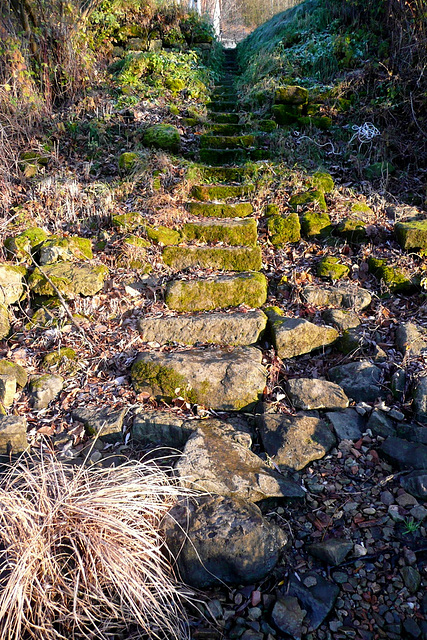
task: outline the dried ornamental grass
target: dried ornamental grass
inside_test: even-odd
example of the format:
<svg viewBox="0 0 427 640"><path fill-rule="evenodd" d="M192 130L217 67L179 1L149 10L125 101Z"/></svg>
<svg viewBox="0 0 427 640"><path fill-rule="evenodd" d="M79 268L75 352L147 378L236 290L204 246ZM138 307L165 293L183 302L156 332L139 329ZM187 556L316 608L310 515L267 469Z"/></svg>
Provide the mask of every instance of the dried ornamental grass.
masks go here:
<svg viewBox="0 0 427 640"><path fill-rule="evenodd" d="M137 637L180 639L188 637L186 621L181 605L185 592L174 580L170 564L163 553L164 547L160 524L163 517L184 491L170 480L166 472L151 464L128 462L114 469L72 468L53 460L31 461L18 463L8 471L0 485L0 640L37 639L46 640L92 638L103 640L127 637L131 629L139 631Z"/></svg>

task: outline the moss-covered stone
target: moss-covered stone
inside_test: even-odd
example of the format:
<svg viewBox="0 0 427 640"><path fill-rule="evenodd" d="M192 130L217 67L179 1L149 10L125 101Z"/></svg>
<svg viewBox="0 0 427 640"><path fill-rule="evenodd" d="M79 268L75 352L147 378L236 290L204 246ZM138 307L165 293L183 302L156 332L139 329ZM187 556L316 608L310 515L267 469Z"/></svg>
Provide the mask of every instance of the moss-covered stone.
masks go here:
<svg viewBox="0 0 427 640"><path fill-rule="evenodd" d="M186 239L191 240L200 240L204 242L223 242L229 245L243 245L252 246L256 244L257 240L257 223L254 218L239 220L228 219L214 220L202 220L196 223L186 223L183 228L183 233Z"/></svg>
<svg viewBox="0 0 427 640"><path fill-rule="evenodd" d="M274 120L270 119L264 119L266 120L261 120L256 127L258 130L266 133L270 133L274 131L277 127L277 124Z"/></svg>
<svg viewBox="0 0 427 640"><path fill-rule="evenodd" d="M383 280L393 293L412 293L415 289L415 285L405 273L393 267L387 265L386 260L370 257L368 261L369 271L377 278Z"/></svg>
<svg viewBox="0 0 427 640"><path fill-rule="evenodd" d="M220 123L218 124L208 124L209 130L212 134L218 134L224 136L235 136L241 134L243 129L244 129L244 125L238 124L234 124Z"/></svg>
<svg viewBox="0 0 427 640"><path fill-rule="evenodd" d="M184 117L183 117L181 121L183 126L191 128L198 126L200 126L201 122L201 120L196 118Z"/></svg>
<svg viewBox="0 0 427 640"><path fill-rule="evenodd" d="M236 113L212 113L210 117L210 119L214 122L222 124L238 124L239 122L239 115Z"/></svg>
<svg viewBox="0 0 427 640"><path fill-rule="evenodd" d="M227 113L236 111L236 100L214 100L216 101L211 101L208 105L209 110L213 112L222 113Z"/></svg>
<svg viewBox="0 0 427 640"><path fill-rule="evenodd" d="M64 365L77 359L77 354L75 350L71 348L64 347L57 350L47 353L44 357L42 361L43 366L47 368L51 368Z"/></svg>
<svg viewBox="0 0 427 640"><path fill-rule="evenodd" d="M186 86L185 81L180 78L172 77L170 77L165 80L165 84L166 88L170 90L172 94L176 95L177 94L181 92L185 87Z"/></svg>
<svg viewBox="0 0 427 640"><path fill-rule="evenodd" d="M241 218L249 216L253 213L253 208L252 204L248 203L227 204L194 202L188 202L188 208L189 212L194 215L207 217L228 218L232 218L236 217Z"/></svg>
<svg viewBox="0 0 427 640"><path fill-rule="evenodd" d="M231 149L250 148L255 146L256 139L254 135L226 136L206 134L200 136L200 144L202 149Z"/></svg>
<svg viewBox="0 0 427 640"><path fill-rule="evenodd" d="M6 250L18 259L25 259L43 242L48 238L48 234L42 228L36 227L31 227L26 230L13 237L7 237L4 243Z"/></svg>
<svg viewBox="0 0 427 640"><path fill-rule="evenodd" d="M335 187L334 181L332 177L328 172L322 171L318 171L313 174L310 180L311 186L312 189L317 190L324 193L329 193L333 191Z"/></svg>
<svg viewBox="0 0 427 640"><path fill-rule="evenodd" d="M24 172L25 177L30 178L34 177L37 173L40 167L46 166L48 162L49 158L49 154L43 154L37 151L25 151L20 154L19 169Z"/></svg>
<svg viewBox="0 0 427 640"><path fill-rule="evenodd" d="M289 107L285 105L280 104L278 105L273 105L272 109L272 113L276 123L282 126L293 125L299 121L300 114L296 113L289 109Z"/></svg>
<svg viewBox="0 0 427 640"><path fill-rule="evenodd" d="M277 88L274 95L274 100L275 104L292 105L304 105L308 103L309 94L308 90L302 87L295 85L289 85Z"/></svg>
<svg viewBox="0 0 427 640"><path fill-rule="evenodd" d="M140 213L136 212L129 212L129 213L114 215L112 217L112 221L113 225L123 231L132 231L141 227L145 226L144 220Z"/></svg>
<svg viewBox="0 0 427 640"><path fill-rule="evenodd" d="M351 217L347 217L336 226L335 231L338 236L344 238L348 242L356 244L365 241L367 236L366 229L366 223L359 219Z"/></svg>
<svg viewBox="0 0 427 640"><path fill-rule="evenodd" d="M53 312L44 306L35 311L28 322L25 324L25 328L29 331L42 327L53 326L58 326L58 320Z"/></svg>
<svg viewBox="0 0 427 640"><path fill-rule="evenodd" d="M143 143L148 146L173 152L178 152L181 145L181 138L178 129L174 125L162 124L158 124L150 127L145 131L143 138Z"/></svg>
<svg viewBox="0 0 427 640"><path fill-rule="evenodd" d="M289 204L292 209L296 210L300 207L308 205L317 205L321 211L327 211L327 207L323 191L317 190L309 190L293 195L290 199Z"/></svg>
<svg viewBox="0 0 427 640"><path fill-rule="evenodd" d="M377 162L366 167L364 171L365 175L368 179L373 179L378 178L385 177L394 173L395 169L391 163L387 162Z"/></svg>
<svg viewBox="0 0 427 640"><path fill-rule="evenodd" d="M265 303L267 296L267 280L263 274L257 273L249 273L237 275L226 276L188 281L178 280L169 283L166 290L165 302L169 308L181 312L205 311L230 307L236 307L244 304L252 308L258 308Z"/></svg>
<svg viewBox="0 0 427 640"><path fill-rule="evenodd" d="M422 220L412 220L405 222L399 222L395 224L395 233L397 240L402 248L407 251L427 250L427 219Z"/></svg>
<svg viewBox="0 0 427 640"><path fill-rule="evenodd" d="M331 220L329 214L325 212L309 211L301 216L301 228L304 235L309 238L321 238L326 237L331 233L332 229Z"/></svg>
<svg viewBox="0 0 427 640"><path fill-rule="evenodd" d="M124 152L119 156L118 163L118 167L121 172L125 173L129 173L136 169L138 165L139 159L139 154L134 152Z"/></svg>
<svg viewBox="0 0 427 640"><path fill-rule="evenodd" d="M281 247L289 242L298 242L300 239L300 230L301 230L299 218L297 214L291 214L287 216L274 215L268 218L267 226L270 240L274 247Z"/></svg>
<svg viewBox="0 0 427 640"><path fill-rule="evenodd" d="M123 239L123 242L127 245L128 245L139 248L147 248L151 246L151 243L147 240L146 239L136 235L132 234L129 235Z"/></svg>
<svg viewBox="0 0 427 640"><path fill-rule="evenodd" d="M149 239L153 242L160 245L166 246L171 245L175 245L179 243L181 239L181 233L177 231L164 226L160 226L156 228L152 227L146 227L146 232Z"/></svg>
<svg viewBox="0 0 427 640"><path fill-rule="evenodd" d="M323 131L325 131L331 129L332 125L332 119L328 116L308 116L310 119L309 125L310 124L314 125L317 128Z"/></svg>
<svg viewBox="0 0 427 640"><path fill-rule="evenodd" d="M338 280L343 277L348 275L349 271L349 267L339 262L339 259L333 256L325 256L319 263L317 269L317 276L322 277L328 278L332 280Z"/></svg>
<svg viewBox="0 0 427 640"><path fill-rule="evenodd" d="M193 389L189 387L187 379L172 367L168 366L163 366L157 363L140 361L134 363L131 369L131 377L134 388L137 393L142 390L148 387L152 389L154 394L162 397L169 401L179 396L188 402L196 403L197 397Z"/></svg>
<svg viewBox="0 0 427 640"><path fill-rule="evenodd" d="M265 216L268 217L275 216L280 214L280 209L278 205L274 203L271 203L266 205L265 210Z"/></svg>
<svg viewBox="0 0 427 640"><path fill-rule="evenodd" d="M17 385L22 388L26 386L28 378L28 375L24 367L15 363L5 359L0 359L0 375L9 375L13 376L16 380Z"/></svg>
<svg viewBox="0 0 427 640"><path fill-rule="evenodd" d="M41 265L50 264L60 261L66 261L74 258L80 260L91 260L93 257L91 240L86 238L74 237L67 237L63 238L56 236L51 236L40 245L38 249L40 257L39 261Z"/></svg>
<svg viewBox="0 0 427 640"><path fill-rule="evenodd" d="M372 209L365 203L361 202L353 202L351 206L351 210L352 214L367 214L369 215L374 213Z"/></svg>
<svg viewBox="0 0 427 640"><path fill-rule="evenodd" d="M65 298L71 299L80 294L86 296L95 295L103 286L105 278L108 274L108 268L104 265L94 265L78 264L67 262L59 262L52 265L44 265L43 270L36 268L29 278L28 283L29 287L33 293L43 296L57 296L56 292L46 278L44 274L45 273Z"/></svg>
<svg viewBox="0 0 427 640"><path fill-rule="evenodd" d="M193 186L190 193L191 197L201 201L220 200L220 201L225 200L232 199L244 196L254 192L255 188L254 184L245 184L241 185L197 185Z"/></svg>
<svg viewBox="0 0 427 640"><path fill-rule="evenodd" d="M184 247L166 247L163 252L163 260L167 265L176 270L181 270L191 267L242 272L247 271L259 271L262 267L262 255L260 247L196 247L198 246Z"/></svg>
<svg viewBox="0 0 427 640"><path fill-rule="evenodd" d="M187 168L186 175L187 180L194 182L202 180L213 183L222 182L242 182L247 176L252 176L253 172L248 169L244 166L240 167L221 166L215 167L194 163Z"/></svg>
<svg viewBox="0 0 427 640"><path fill-rule="evenodd" d="M204 148L200 148L199 155L200 161L212 165L222 165L225 163L230 164L235 163L237 164L245 162L248 158L249 154L247 150L242 148L226 149Z"/></svg>

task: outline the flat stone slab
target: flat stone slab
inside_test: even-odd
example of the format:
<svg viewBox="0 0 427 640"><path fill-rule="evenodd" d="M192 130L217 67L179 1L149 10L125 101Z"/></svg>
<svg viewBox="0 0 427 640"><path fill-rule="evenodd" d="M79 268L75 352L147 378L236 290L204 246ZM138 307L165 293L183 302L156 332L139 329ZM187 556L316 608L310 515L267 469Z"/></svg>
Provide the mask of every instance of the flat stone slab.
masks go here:
<svg viewBox="0 0 427 640"><path fill-rule="evenodd" d="M175 469L184 486L188 486L215 494L239 498L254 502L271 497L287 497L301 498L305 496L301 486L270 467L249 448L251 440L247 441L247 434L243 434L230 429L227 432L218 420L207 420L202 422L186 443L182 456L176 465Z"/></svg>
<svg viewBox="0 0 427 640"><path fill-rule="evenodd" d="M343 409L348 407L349 401L343 389L338 385L325 380L305 378L287 380L286 386L286 392L293 406L298 409L308 410L325 409Z"/></svg>
<svg viewBox="0 0 427 640"><path fill-rule="evenodd" d="M254 344L259 340L265 329L268 317L260 310L254 310L246 313L236 311L228 313L221 312L205 313L199 315L170 317L166 316L158 318L141 318L138 322L138 327L142 340L162 344L173 342L180 344L193 345L199 343L217 344L237 346L245 346Z"/></svg>
<svg viewBox="0 0 427 640"><path fill-rule="evenodd" d="M183 280L176 280L169 283L166 288L165 301L169 308L181 312L205 311L230 307L236 307L243 304L255 309L263 305L267 298L267 278L261 273L246 273L237 275L227 275L210 278L187 281Z"/></svg>
<svg viewBox="0 0 427 640"><path fill-rule="evenodd" d="M375 365L367 361L359 361L334 367L329 370L329 376L332 381L340 385L344 390L348 397L358 402L364 401L371 402L384 395L385 391L380 387L381 375L381 370Z"/></svg>
<svg viewBox="0 0 427 640"><path fill-rule="evenodd" d="M300 413L294 416L287 416L283 414L271 414L267 413L257 417L257 423L260 429L260 434L265 450L275 463L288 469L301 470L313 460L321 459L336 443L335 437L325 421L319 418Z"/></svg>
<svg viewBox="0 0 427 640"><path fill-rule="evenodd" d="M10 453L22 453L27 448L28 444L26 435L27 431L27 425L25 417L12 415L10 416L4 416L0 415L0 454L8 455Z"/></svg>
<svg viewBox="0 0 427 640"><path fill-rule="evenodd" d="M80 294L86 296L94 295L102 289L105 279L108 274L108 268L104 265L99 265L79 264L68 262L59 262L49 265L45 265L42 269L36 268L28 280L29 288L35 293L39 295L52 296L57 296L56 292L47 279L44 274L49 278L65 298L71 299Z"/></svg>
<svg viewBox="0 0 427 640"><path fill-rule="evenodd" d="M188 202L188 208L189 212L194 215L200 216L220 218L243 218L249 216L253 213L253 207L251 203L239 203L235 204L215 203L193 202Z"/></svg>
<svg viewBox="0 0 427 640"><path fill-rule="evenodd" d="M78 407L72 411L73 418L82 422L85 426L87 433L92 436L98 435L102 441L109 443L121 442L123 438L122 432L124 419L127 412L127 408L113 410L109 407L102 409L95 407Z"/></svg>
<svg viewBox="0 0 427 640"><path fill-rule="evenodd" d="M287 543L287 537L284 531L264 518L259 507L244 500L221 496L204 496L196 501L186 501L172 508L164 523L166 536L166 542L174 557L178 557L178 566L182 580L187 584L199 589L216 585L254 584L263 579L274 567L278 562L280 553Z"/></svg>
<svg viewBox="0 0 427 640"><path fill-rule="evenodd" d="M4 264L0 266L0 305L8 306L18 301L22 295L24 290L23 285L23 275L18 267L11 265Z"/></svg>
<svg viewBox="0 0 427 640"><path fill-rule="evenodd" d="M216 200L223 201L229 199L238 198L254 192L255 188L254 184L230 185L225 185L222 184L218 185L197 185L193 186L190 193L191 197L201 201L212 201ZM235 125L220 125L224 127L229 126L237 126Z"/></svg>
<svg viewBox="0 0 427 640"><path fill-rule="evenodd" d="M147 392L156 397L170 400L177 397L182 397L191 402L204 405L217 410L237 410L248 409L258 401L266 385L266 371L262 364L262 352L254 347L237 347L231 350L225 349L181 351L169 353L157 353L141 352L131 370L132 381L136 392Z"/></svg>
<svg viewBox="0 0 427 640"><path fill-rule="evenodd" d="M364 419L359 415L355 409L349 408L342 411L327 412L326 415L333 427L335 433L339 441L344 440L348 440L357 441L361 437L364 430Z"/></svg>
<svg viewBox="0 0 427 640"><path fill-rule="evenodd" d="M256 245L257 239L257 222L254 218L234 219L202 219L198 221L184 224L183 229L183 233L186 239L191 240L199 240L205 242L223 242L229 245L243 245L252 246Z"/></svg>
<svg viewBox="0 0 427 640"><path fill-rule="evenodd" d="M316 349L324 347L334 343L339 336L338 331L332 327L326 326L319 326L300 318L285 318L275 314L271 319L271 328L274 346L279 357L283 359L290 358L309 353Z"/></svg>
<svg viewBox="0 0 427 640"><path fill-rule="evenodd" d="M409 354L416 357L422 355L423 353L427 353L427 329L424 327L412 322L406 322L408 323L403 323L398 326L396 332L396 345L401 353L405 355Z"/></svg>
<svg viewBox="0 0 427 640"><path fill-rule="evenodd" d="M220 270L245 272L246 271L259 271L262 267L262 253L260 247L230 247L168 246L163 249L163 262L174 270L182 270L191 267Z"/></svg>
<svg viewBox="0 0 427 640"><path fill-rule="evenodd" d="M362 310L370 305L372 298L370 292L360 287L350 284L341 284L337 286L322 285L324 286L314 285L309 285L303 288L302 296L305 302L314 306L328 306L341 307L358 311Z"/></svg>

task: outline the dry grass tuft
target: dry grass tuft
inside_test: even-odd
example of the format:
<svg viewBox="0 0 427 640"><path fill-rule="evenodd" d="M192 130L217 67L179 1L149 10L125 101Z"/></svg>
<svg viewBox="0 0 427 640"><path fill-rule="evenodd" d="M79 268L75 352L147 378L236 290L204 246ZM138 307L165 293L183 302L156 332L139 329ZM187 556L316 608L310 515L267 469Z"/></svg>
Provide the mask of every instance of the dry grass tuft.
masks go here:
<svg viewBox="0 0 427 640"><path fill-rule="evenodd" d="M164 542L161 532L161 520L183 490L172 483L166 472L151 464L128 462L117 468L73 468L52 460L30 461L18 463L8 471L0 486L0 627L0 640L16 640L24 638L43 640L94 638L98 640L129 638L129 634L137 633L137 637L180 639L188 637L186 621L181 605L185 592L175 582L170 564L164 554Z"/></svg>

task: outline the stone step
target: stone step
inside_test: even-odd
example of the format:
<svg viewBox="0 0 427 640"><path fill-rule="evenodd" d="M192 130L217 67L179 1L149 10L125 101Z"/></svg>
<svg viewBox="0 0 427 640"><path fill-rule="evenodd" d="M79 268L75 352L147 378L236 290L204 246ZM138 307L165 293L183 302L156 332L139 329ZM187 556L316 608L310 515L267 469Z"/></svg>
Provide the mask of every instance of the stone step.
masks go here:
<svg viewBox="0 0 427 640"><path fill-rule="evenodd" d="M199 240L205 242L223 242L228 245L241 246L255 246L257 241L257 221L253 218L248 218L244 219L203 219L199 221L184 224L182 231L186 239L191 240Z"/></svg>
<svg viewBox="0 0 427 640"><path fill-rule="evenodd" d="M253 308L261 307L267 300L267 279L263 274L256 272L231 275L224 275L189 281L183 280L175 280L168 283L165 296L165 302L170 309L180 312L186 312L207 311L215 309L222 309L239 306L243 304Z"/></svg>
<svg viewBox="0 0 427 640"><path fill-rule="evenodd" d="M136 392L147 392L157 398L170 401L179 396L190 402L200 404L218 410L249 410L261 398L266 382L266 371L262 364L262 351L253 347L235 347L234 349L188 350L169 353L149 352L140 353L131 370L132 381Z"/></svg>
<svg viewBox="0 0 427 640"><path fill-rule="evenodd" d="M189 202L187 205L189 212L194 215L207 217L222 218L245 218L253 213L253 207L251 203L244 202L244 203L227 204L223 203L199 202Z"/></svg>
<svg viewBox="0 0 427 640"><path fill-rule="evenodd" d="M255 191L255 186L252 184L245 184L243 185L194 185L191 190L190 194L192 198L202 201L224 201L245 196Z"/></svg>
<svg viewBox="0 0 427 640"><path fill-rule="evenodd" d="M163 260L166 265L177 271L193 267L204 269L209 269L244 272L249 271L259 271L262 267L262 252L259 246L252 247L240 246L222 247L190 246L168 246L163 249Z"/></svg>
<svg viewBox="0 0 427 640"><path fill-rule="evenodd" d="M201 162L212 165L235 164L243 164L249 157L248 151L244 149L218 149L202 148L199 152L199 157Z"/></svg>
<svg viewBox="0 0 427 640"><path fill-rule="evenodd" d="M216 112L234 112L236 109L236 101L221 101L211 101L207 106L209 111Z"/></svg>
<svg viewBox="0 0 427 640"><path fill-rule="evenodd" d="M209 129L210 133L214 134L218 134L224 136L233 136L241 134L248 127L243 124L225 124L221 123L219 124L208 122L204 126Z"/></svg>
<svg viewBox="0 0 427 640"><path fill-rule="evenodd" d="M239 114L235 113L216 112L210 114L210 119L212 122L226 124L239 124Z"/></svg>
<svg viewBox="0 0 427 640"><path fill-rule="evenodd" d="M203 134L200 138L200 144L202 149L242 149L252 148L256 146L256 137L250 134L237 136L223 136L219 135Z"/></svg>
<svg viewBox="0 0 427 640"><path fill-rule="evenodd" d="M247 177L249 177L250 172L245 169L245 167L239 167L221 166L215 167L199 164L194 167L201 179L212 183L225 182L229 183L234 182L242 182Z"/></svg>
<svg viewBox="0 0 427 640"><path fill-rule="evenodd" d="M267 317L261 310L255 310L245 313L238 311L229 313L221 312L211 312L194 315L153 317L140 319L137 326L143 341L158 343L162 345L172 342L185 345L206 344L212 344L238 346L245 346L257 343L266 329Z"/></svg>

